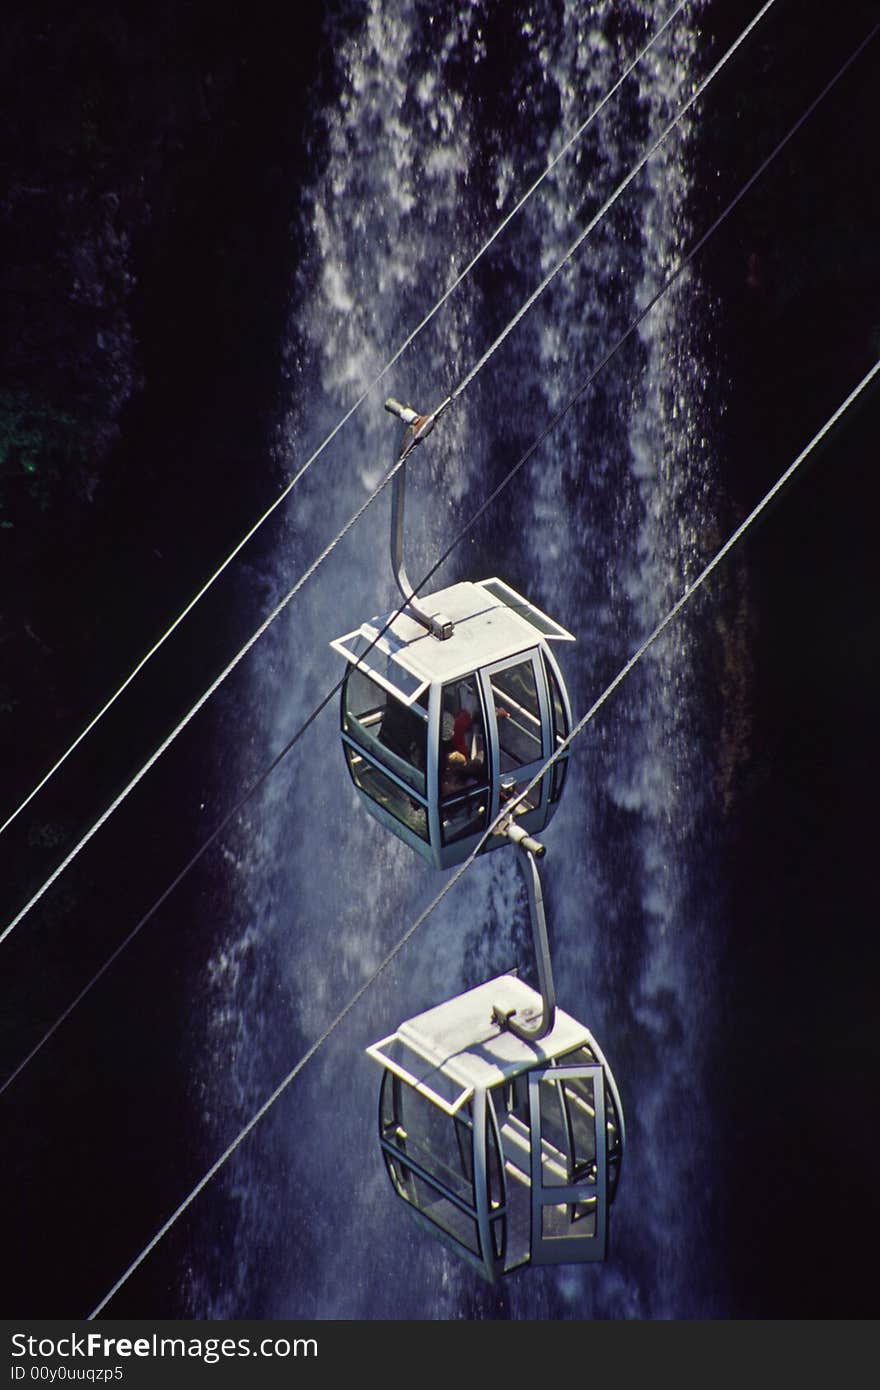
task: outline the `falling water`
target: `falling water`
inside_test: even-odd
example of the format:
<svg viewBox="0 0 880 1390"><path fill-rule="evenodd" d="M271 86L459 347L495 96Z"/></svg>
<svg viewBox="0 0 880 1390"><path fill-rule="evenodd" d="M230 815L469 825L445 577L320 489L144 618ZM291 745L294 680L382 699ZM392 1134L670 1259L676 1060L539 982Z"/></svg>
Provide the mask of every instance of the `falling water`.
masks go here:
<svg viewBox="0 0 880 1390"><path fill-rule="evenodd" d="M375 1142L378 1072L363 1048L414 1013L527 959L525 907L514 865L503 852L477 862L325 1043L213 1186L217 1251L193 1276L189 1297L196 1316L364 1318L723 1316L727 1290L704 1250L721 1201L712 1179L719 1122L708 1069L721 921L703 891L711 866L714 773L698 642L706 637L699 610L674 627L578 740L566 795L547 837L546 887L558 1001L594 1031L617 1075L627 1116L628 1148L604 1266L521 1272L495 1291L416 1229L392 1195ZM353 401L674 6L640 3L386 4L332 5L326 39L334 54L334 98L314 116L312 175L300 194L304 256L295 277L285 358L291 406L278 437L279 473L288 478ZM586 709L690 579L710 549L714 467L702 325L711 309L694 275L679 280L438 573L433 586L499 573L575 633L578 645L560 652L576 715ZM337 743L336 701L319 716L247 813L227 862L234 921L205 981L211 1049L202 1098L208 1126L227 1136L243 1123L376 967L444 881L359 809ZM415 456L408 503L407 569L417 580L644 306L688 242L695 127L689 119L671 137ZM428 410L460 380L708 70L689 7L297 487L270 570L283 591L377 484L397 451L399 428L381 409L386 394ZM327 642L393 604L384 493L262 643L248 698L252 765L280 748L341 675Z"/></svg>

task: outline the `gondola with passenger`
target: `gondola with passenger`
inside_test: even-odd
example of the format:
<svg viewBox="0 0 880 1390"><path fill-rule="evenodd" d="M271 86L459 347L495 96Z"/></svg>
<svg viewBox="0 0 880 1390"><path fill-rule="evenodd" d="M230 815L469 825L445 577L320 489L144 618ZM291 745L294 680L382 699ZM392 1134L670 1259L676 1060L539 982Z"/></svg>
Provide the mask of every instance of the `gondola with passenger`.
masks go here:
<svg viewBox="0 0 880 1390"><path fill-rule="evenodd" d="M405 458L429 431L438 412L426 418L390 400L387 405L408 424L394 485L392 508L392 566L405 602L398 611L375 617L330 644L349 664L341 699L341 737L348 768L360 798L370 814L435 867L446 868L466 860L508 800L515 799L563 743L571 727L571 710L562 674L550 644L575 640L570 633L499 578L462 582L416 600L403 565ZM521 823L529 833L540 834L554 815L566 781L567 757L563 754L517 808ZM497 848L505 840L491 835L481 849Z"/></svg>
<svg viewBox="0 0 880 1390"><path fill-rule="evenodd" d="M402 1023L395 1032L367 1049L383 1070L379 1107L379 1142L393 1189L422 1227L437 1236L491 1281L525 1264L580 1263L605 1259L609 1208L617 1187L623 1148L623 1113L613 1075L591 1032L557 1007L537 860L545 848L535 837L551 821L565 784L571 711L561 672L550 643L573 641L573 636L499 578L460 583L416 600L402 561L406 459L440 415L421 416L391 400L386 406L408 425L394 477L391 550L393 571L404 601L399 610L370 620L330 644L350 664L341 688L341 738L350 774L367 811L432 865L447 869L474 853L514 842L526 873L539 991L514 974L499 977Z"/></svg>

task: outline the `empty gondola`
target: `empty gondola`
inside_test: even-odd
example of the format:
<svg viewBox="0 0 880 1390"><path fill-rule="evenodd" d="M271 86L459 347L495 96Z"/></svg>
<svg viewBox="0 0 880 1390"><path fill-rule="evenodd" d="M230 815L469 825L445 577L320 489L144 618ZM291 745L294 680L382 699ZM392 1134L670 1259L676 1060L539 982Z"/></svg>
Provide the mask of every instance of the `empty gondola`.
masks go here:
<svg viewBox="0 0 880 1390"><path fill-rule="evenodd" d="M588 1263L606 1258L609 1208L617 1188L624 1143L624 1119L618 1091L606 1059L589 1030L556 1007L535 854L540 848L513 828L529 862L531 911L541 993L514 975L503 975L402 1023L394 1033L366 1049L383 1069L379 1106L379 1144L393 1188L422 1229L437 1237L491 1281L527 1264Z"/></svg>

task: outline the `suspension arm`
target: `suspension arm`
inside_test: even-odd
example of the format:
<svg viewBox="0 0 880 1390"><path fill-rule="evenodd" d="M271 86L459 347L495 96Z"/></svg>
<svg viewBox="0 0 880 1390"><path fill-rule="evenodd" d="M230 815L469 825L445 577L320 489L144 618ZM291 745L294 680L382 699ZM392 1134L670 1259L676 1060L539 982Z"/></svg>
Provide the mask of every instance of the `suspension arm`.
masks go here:
<svg viewBox="0 0 880 1390"><path fill-rule="evenodd" d="M544 846L530 836L519 826L508 824L507 835L522 851L520 862L525 873L539 986L542 1004L540 1016L529 1023L517 1022L514 1011L506 1013L493 1007L492 1021L508 1030L523 1041L532 1042L540 1040L553 1030L555 1022L556 1001L546 921L537 858L544 855Z"/></svg>
<svg viewBox="0 0 880 1390"><path fill-rule="evenodd" d="M431 616L424 611L415 599L413 587L407 576L404 561L404 524L406 485L406 461L410 453L431 431L440 415L450 403L450 397L430 415L421 415L411 408L401 404L392 397L385 401L385 409L400 418L407 426L398 458L398 467L392 483L391 560L395 580L406 605L405 612L439 640L445 640L453 634L453 623L441 615Z"/></svg>

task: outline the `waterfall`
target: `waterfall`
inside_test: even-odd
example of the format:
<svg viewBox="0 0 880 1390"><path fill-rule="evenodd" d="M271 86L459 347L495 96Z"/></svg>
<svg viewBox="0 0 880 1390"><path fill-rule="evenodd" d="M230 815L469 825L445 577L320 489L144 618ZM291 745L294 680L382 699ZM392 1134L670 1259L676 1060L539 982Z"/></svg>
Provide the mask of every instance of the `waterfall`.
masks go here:
<svg viewBox="0 0 880 1390"><path fill-rule="evenodd" d="M217 1180L211 1200L218 1245L207 1268L193 1270L189 1295L196 1316L281 1318L668 1317L724 1316L726 1288L707 1251L722 1197L706 1180L721 1142L709 1067L723 910L702 892L711 873L715 763L701 652L709 624L702 607L682 617L577 742L563 804L548 833L545 884L558 1002L592 1029L617 1075L627 1119L628 1145L605 1265L519 1272L496 1291L417 1230L391 1192L375 1137L379 1073L363 1049L413 1014L524 961L528 936L516 867L504 851L477 862L335 1031ZM288 478L347 409L673 6L611 2L382 4L328 5L333 97L314 115L314 165L298 196L304 254L293 283L285 360L291 403L278 435L278 471ZM578 636L560 655L576 716L585 710L695 573L708 552L716 486L710 363L701 358L701 324L712 311L694 271L678 281L431 583L499 574ZM335 700L316 720L244 816L227 859L231 926L206 975L204 1107L219 1135L245 1122L436 893L443 879L361 811L344 766ZM678 128L414 457L408 498L407 567L415 582L628 325L688 244L696 128L690 119ZM422 411L435 407L471 366L675 112L706 69L689 7L294 490L270 569L281 593L361 504L396 456L400 428L381 408L388 393ZM261 643L248 694L249 758L272 757L341 674L327 643L395 602L388 556L389 498L383 493Z"/></svg>

